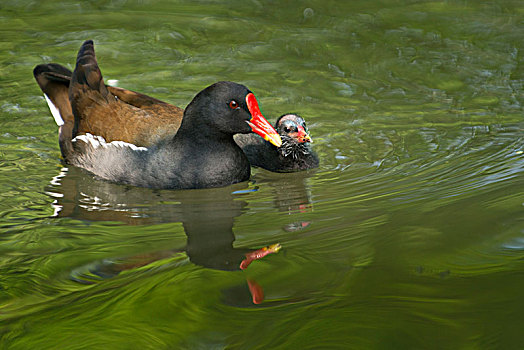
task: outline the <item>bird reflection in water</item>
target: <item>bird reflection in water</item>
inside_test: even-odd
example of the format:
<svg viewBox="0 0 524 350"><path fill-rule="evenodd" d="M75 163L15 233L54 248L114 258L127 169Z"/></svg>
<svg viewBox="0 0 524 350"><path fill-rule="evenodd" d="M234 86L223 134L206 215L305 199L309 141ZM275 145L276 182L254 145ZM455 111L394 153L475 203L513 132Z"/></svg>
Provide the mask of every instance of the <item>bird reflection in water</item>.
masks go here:
<svg viewBox="0 0 524 350"><path fill-rule="evenodd" d="M281 212L287 213L292 217L296 214L305 214L313 211L313 205L311 201L311 194L308 188L307 181L316 170L312 170L286 174L271 172L264 170L259 170L253 178L259 186L268 186L271 190L273 198L273 205ZM281 228L287 232L294 232L303 230L307 228L311 225L311 221L292 221Z"/></svg>
<svg viewBox="0 0 524 350"><path fill-rule="evenodd" d="M141 225L174 222L181 222L187 238L186 247L151 252L125 257L116 257L94 262L76 269L71 274L71 278L77 282L90 284L114 277L122 272L135 269L185 253L192 263L207 268L230 271L245 270L255 261L277 252L281 249L280 243L273 243L259 249L237 248L233 247L235 236L233 230L234 220L248 210L246 201L242 200L242 196L257 190L248 188L248 183L243 183L224 188L182 191L161 191L117 185L95 179L78 168L62 169L61 173L52 180L47 192L56 199L54 205L57 216L93 221L118 221L133 225ZM303 185L304 181L282 180L268 182L273 188L275 195L274 202L280 210L289 213L311 211L309 196ZM264 300L264 289L252 278L246 280L250 298L250 303L259 304ZM244 305L245 289L239 288L231 288L224 292L229 303ZM295 231L309 226L309 222L287 224L284 231ZM290 191L281 191L282 187L288 188L297 185L300 191L293 187L293 195L289 195ZM261 184L265 181L262 175Z"/></svg>

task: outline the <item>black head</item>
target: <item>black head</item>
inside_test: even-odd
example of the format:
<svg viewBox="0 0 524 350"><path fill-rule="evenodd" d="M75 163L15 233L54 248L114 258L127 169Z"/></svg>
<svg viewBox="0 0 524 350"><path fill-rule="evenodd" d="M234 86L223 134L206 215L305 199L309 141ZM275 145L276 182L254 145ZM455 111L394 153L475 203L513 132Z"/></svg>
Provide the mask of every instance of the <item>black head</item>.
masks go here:
<svg viewBox="0 0 524 350"><path fill-rule="evenodd" d="M255 132L280 147L281 141L277 133L262 115L259 109L257 101L252 92L243 85L231 82L223 81L214 84L206 88L196 95L185 111L182 123L197 129L201 134L208 135L213 134L232 135L238 133L244 133Z"/></svg>
<svg viewBox="0 0 524 350"><path fill-rule="evenodd" d="M305 121L302 117L297 114L293 114L285 114L278 118L276 122L275 127L282 139L282 146L278 149L283 156L292 156L296 159L299 154L306 154L310 153L309 145L312 141Z"/></svg>

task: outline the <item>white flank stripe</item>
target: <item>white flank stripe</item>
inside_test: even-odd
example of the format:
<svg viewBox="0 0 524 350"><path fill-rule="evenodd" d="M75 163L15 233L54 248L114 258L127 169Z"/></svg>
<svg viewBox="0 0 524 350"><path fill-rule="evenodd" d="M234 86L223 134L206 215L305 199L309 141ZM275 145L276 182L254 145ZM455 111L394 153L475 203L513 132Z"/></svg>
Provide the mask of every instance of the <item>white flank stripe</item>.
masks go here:
<svg viewBox="0 0 524 350"><path fill-rule="evenodd" d="M103 137L87 133L84 135L80 135L75 137L72 141L73 142L80 140L92 145L95 149L99 147L106 148L115 148L113 147L123 148L128 147L135 151L147 151L147 147L140 147L133 144L122 141L114 141L107 143Z"/></svg>
<svg viewBox="0 0 524 350"><path fill-rule="evenodd" d="M44 94L45 99L47 103L55 121L58 126L62 126L64 123L64 122L59 111L46 94Z"/></svg>

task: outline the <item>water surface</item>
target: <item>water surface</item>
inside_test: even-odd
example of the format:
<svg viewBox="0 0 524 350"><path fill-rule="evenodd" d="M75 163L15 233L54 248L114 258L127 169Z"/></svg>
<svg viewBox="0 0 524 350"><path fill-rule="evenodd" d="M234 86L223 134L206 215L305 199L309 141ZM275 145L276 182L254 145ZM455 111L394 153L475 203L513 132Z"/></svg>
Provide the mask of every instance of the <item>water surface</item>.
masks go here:
<svg viewBox="0 0 524 350"><path fill-rule="evenodd" d="M92 1L88 2L4 0L0 6L0 321L1 348L18 349L257 349L320 349L421 349L523 349L524 190L523 83L524 8L521 1L351 1L313 1L288 3L264 1ZM189 191L159 191L112 184L94 179L88 172L61 164L56 127L31 73L34 65L53 61L73 68L77 49L85 39L93 39L102 73L119 84L185 108L196 92L221 79L245 83L257 95L264 115L272 121L285 112L297 112L306 118L321 162L320 169L296 174L276 174L253 168L251 181L226 188ZM283 249L240 270L239 265L249 252L279 242Z"/></svg>

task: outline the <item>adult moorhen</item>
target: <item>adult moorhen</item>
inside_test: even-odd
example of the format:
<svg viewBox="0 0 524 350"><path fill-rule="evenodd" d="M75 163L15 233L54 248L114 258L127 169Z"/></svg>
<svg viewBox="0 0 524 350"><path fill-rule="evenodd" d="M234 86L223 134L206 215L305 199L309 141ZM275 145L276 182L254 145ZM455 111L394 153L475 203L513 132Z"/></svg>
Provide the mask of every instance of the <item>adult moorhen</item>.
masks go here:
<svg viewBox="0 0 524 350"><path fill-rule="evenodd" d="M60 147L66 162L88 170L100 178L114 182L152 188L187 189L225 186L247 180L250 175L250 164L245 154L233 140L233 134L255 132L278 147L282 144L280 137L260 112L257 101L252 92L242 85L231 82L218 82L199 92L185 109L180 126L175 136L166 138L166 134L174 134L156 120L160 116L172 123L180 120L180 112L178 108L141 94L134 93L122 99L105 85L96 60L93 42L88 39L80 48L75 69L70 82L67 96L59 72L54 79L48 79L39 72L39 66L35 68L34 73L38 83L56 109L53 114L60 125ZM142 139L148 142L148 148L137 146L131 142Z"/></svg>
<svg viewBox="0 0 524 350"><path fill-rule="evenodd" d="M146 123L139 113L133 113L127 117L126 123L118 123L111 129L105 128L103 121L95 124L91 123L91 133L101 136L107 141L123 141L137 146L148 147L160 140L174 136L180 126L183 114L183 109L149 96L125 89L111 86L106 86L110 93L121 101L144 111L153 118L148 118ZM303 118L296 114L284 114L275 122L275 128L283 140L282 147L275 148L256 135L252 134L236 134L234 139L247 155L251 165L275 172L292 172L316 168L319 164L318 156L313 152L309 143L312 141ZM72 72L59 64L52 63L38 65L34 70L34 76L42 90L55 119L61 125L60 138L60 145L65 159L66 157L68 140L72 139L73 119L68 93ZM124 127L129 123L133 125L135 129L129 130Z"/></svg>
<svg viewBox="0 0 524 350"><path fill-rule="evenodd" d="M258 136L253 134L238 134L234 136L236 143L240 146L247 156L252 166L260 167L273 172L295 172L315 168L319 166L319 158L311 148L310 144L312 140L310 136L305 122L303 118L296 114L284 114L278 118L275 124L275 128L281 137L282 141L282 145L276 148Z"/></svg>

